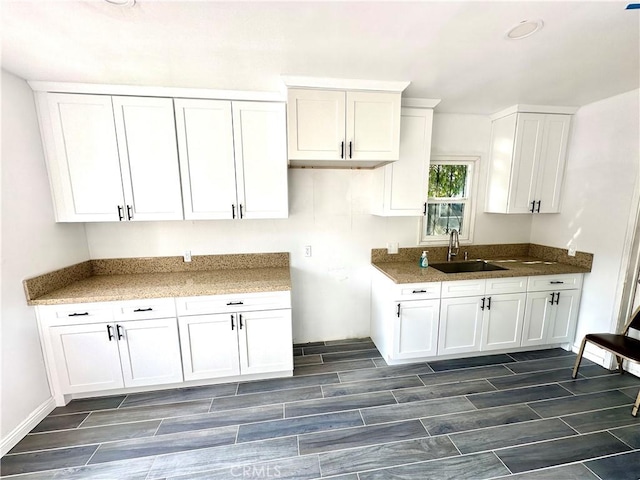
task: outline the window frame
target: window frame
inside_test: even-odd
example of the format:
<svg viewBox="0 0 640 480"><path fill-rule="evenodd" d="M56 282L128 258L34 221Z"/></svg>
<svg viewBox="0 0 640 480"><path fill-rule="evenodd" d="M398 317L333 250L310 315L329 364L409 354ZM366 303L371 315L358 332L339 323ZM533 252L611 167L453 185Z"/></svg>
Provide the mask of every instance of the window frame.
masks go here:
<svg viewBox="0 0 640 480"><path fill-rule="evenodd" d="M452 199L453 201L445 203L465 203L465 212L462 223L463 227L463 232L459 232L459 237L460 243L468 244L472 243L474 233L476 210L476 204L480 157L473 155L432 155L430 160L429 167L434 164L449 165L468 165L468 177L467 182L468 195L463 199ZM425 215L421 216L418 227L418 245L448 245L449 239L449 235L426 235L426 227L425 223L427 218L428 206L444 202L432 202L427 198L425 207ZM426 184L426 191L428 196L428 184ZM427 183L429 176L427 175Z"/></svg>

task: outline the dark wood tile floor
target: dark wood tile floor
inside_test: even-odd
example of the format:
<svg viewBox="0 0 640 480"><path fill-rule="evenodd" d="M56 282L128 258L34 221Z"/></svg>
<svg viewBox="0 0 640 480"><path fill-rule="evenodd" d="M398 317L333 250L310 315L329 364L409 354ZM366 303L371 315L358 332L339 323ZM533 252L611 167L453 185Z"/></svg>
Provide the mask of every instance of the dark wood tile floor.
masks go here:
<svg viewBox="0 0 640 480"><path fill-rule="evenodd" d="M640 418L631 417L631 407L640 384L638 377L610 372L585 360L577 380L569 378L575 355L560 349L495 355L388 367L368 338L347 341L294 345L295 365L294 377L73 401L65 407L56 409L0 461L2 475L12 479L241 479L251 478L372 480L377 479L484 479L495 478L619 480L640 478Z"/></svg>

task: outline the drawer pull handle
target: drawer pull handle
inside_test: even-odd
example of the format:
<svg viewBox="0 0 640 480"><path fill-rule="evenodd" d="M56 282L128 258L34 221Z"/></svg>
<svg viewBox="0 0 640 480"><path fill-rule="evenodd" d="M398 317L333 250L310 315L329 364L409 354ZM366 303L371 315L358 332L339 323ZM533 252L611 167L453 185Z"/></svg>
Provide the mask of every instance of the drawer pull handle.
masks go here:
<svg viewBox="0 0 640 480"><path fill-rule="evenodd" d="M413 290L412 294L413 293L426 293L426 290Z"/></svg>
<svg viewBox="0 0 640 480"><path fill-rule="evenodd" d="M115 338L113 334L112 329L113 327L111 325L107 325L108 338L110 342L111 341Z"/></svg>
<svg viewBox="0 0 640 480"><path fill-rule="evenodd" d="M242 314L239 314L239 328L242 329L243 327Z"/></svg>
<svg viewBox="0 0 640 480"><path fill-rule="evenodd" d="M119 340L123 339L124 337L123 331L123 327L120 325L116 325L116 328L118 339Z"/></svg>
<svg viewBox="0 0 640 480"><path fill-rule="evenodd" d="M88 316L89 314L88 312L85 312L81 313L74 313L68 314L69 317L84 316Z"/></svg>
<svg viewBox="0 0 640 480"><path fill-rule="evenodd" d="M564 281L550 281L550 284L564 284Z"/></svg>
<svg viewBox="0 0 640 480"><path fill-rule="evenodd" d="M227 306L238 305L243 305L243 302L241 301L237 301L239 302L231 302L227 303Z"/></svg>
<svg viewBox="0 0 640 480"><path fill-rule="evenodd" d="M151 311L154 309L150 307L148 308L139 308L134 310L134 313L141 312L146 312Z"/></svg>

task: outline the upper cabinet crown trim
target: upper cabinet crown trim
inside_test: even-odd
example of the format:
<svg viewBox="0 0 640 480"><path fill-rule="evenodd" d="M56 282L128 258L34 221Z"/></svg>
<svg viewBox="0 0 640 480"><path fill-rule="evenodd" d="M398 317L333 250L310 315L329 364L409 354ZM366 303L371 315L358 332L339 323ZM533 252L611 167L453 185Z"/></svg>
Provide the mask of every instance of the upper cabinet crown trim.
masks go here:
<svg viewBox="0 0 640 480"><path fill-rule="evenodd" d="M148 86L118 85L35 81L27 82L35 92L44 92L111 95L153 97L185 98L231 100L259 101L272 102L286 102L286 92L222 90L194 88Z"/></svg>
<svg viewBox="0 0 640 480"><path fill-rule="evenodd" d="M413 98L409 98L403 97L401 100L401 107L420 108L429 108L434 109L441 101L441 99L435 99Z"/></svg>
<svg viewBox="0 0 640 480"><path fill-rule="evenodd" d="M557 114L562 114L573 115L578 111L579 107L567 106L532 105L526 104L517 104L500 111L490 116L491 121L516 113L534 113Z"/></svg>
<svg viewBox="0 0 640 480"><path fill-rule="evenodd" d="M350 79L324 78L300 76L281 76L282 80L287 88L313 88L324 89L381 91L400 93L406 89L410 83L409 81L384 81L372 80Z"/></svg>

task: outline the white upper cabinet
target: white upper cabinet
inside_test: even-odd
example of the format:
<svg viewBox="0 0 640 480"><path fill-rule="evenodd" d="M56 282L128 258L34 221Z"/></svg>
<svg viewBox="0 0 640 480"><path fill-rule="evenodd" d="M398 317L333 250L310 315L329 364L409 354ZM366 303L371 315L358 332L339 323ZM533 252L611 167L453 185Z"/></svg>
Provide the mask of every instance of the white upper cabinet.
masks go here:
<svg viewBox="0 0 640 480"><path fill-rule="evenodd" d="M111 97L99 95L51 94L39 93L37 97L39 116L56 216L56 220L62 222L119 221L119 211L123 213L125 203L114 121L114 117Z"/></svg>
<svg viewBox="0 0 640 480"><path fill-rule="evenodd" d="M399 154L399 161L388 164L374 171L374 190L372 200L372 214L382 216L420 216L424 214L424 204L427 199L428 173L430 157L433 110L429 108L405 108L401 110L401 122Z"/></svg>
<svg viewBox="0 0 640 480"><path fill-rule="evenodd" d="M515 112L494 120L492 127L491 152L485 212L494 213L558 213L560 206L560 198L566 155L571 115L558 113L527 113Z"/></svg>
<svg viewBox="0 0 640 480"><path fill-rule="evenodd" d="M185 219L284 218L288 217L288 204L285 115L285 108L283 103L175 99L175 105Z"/></svg>
<svg viewBox="0 0 640 480"><path fill-rule="evenodd" d="M122 166L122 176L125 194L126 212L127 220L176 220L183 217L176 137L172 99L163 98L129 97L113 97L114 110L119 152Z"/></svg>
<svg viewBox="0 0 640 480"><path fill-rule="evenodd" d="M398 160L399 156L400 128L401 92L326 90L320 89L288 88L288 158L292 166L303 166L337 168L371 168Z"/></svg>

